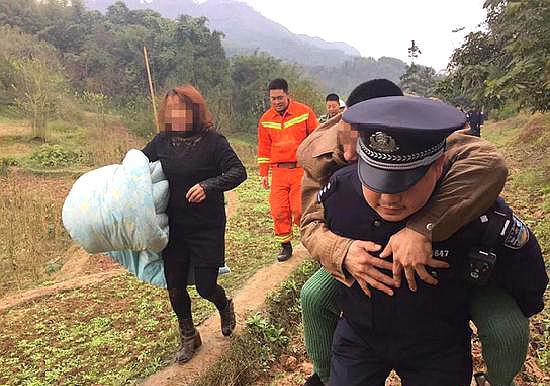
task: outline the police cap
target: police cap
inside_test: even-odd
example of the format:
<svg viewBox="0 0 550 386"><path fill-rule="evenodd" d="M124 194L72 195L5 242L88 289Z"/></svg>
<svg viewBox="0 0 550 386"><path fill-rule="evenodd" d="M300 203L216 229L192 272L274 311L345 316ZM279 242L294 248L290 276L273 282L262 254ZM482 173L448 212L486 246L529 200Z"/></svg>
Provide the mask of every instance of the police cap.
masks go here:
<svg viewBox="0 0 550 386"><path fill-rule="evenodd" d="M465 125L465 116L457 109L440 101L421 97L409 96L391 96L371 99L354 105L343 114L343 120L351 124L360 134L356 149L359 155L358 172L362 184L377 192L388 193L398 193L406 190L418 182L425 174L429 168L444 152L447 136Z"/></svg>

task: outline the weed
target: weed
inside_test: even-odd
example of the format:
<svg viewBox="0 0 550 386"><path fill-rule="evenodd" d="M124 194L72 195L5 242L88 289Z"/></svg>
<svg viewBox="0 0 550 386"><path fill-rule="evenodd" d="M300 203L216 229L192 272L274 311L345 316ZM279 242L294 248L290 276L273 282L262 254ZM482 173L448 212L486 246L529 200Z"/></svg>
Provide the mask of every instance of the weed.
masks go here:
<svg viewBox="0 0 550 386"><path fill-rule="evenodd" d="M43 144L31 154L30 159L42 167L49 168L57 168L64 167L78 163L82 155L75 151L67 149L60 145Z"/></svg>

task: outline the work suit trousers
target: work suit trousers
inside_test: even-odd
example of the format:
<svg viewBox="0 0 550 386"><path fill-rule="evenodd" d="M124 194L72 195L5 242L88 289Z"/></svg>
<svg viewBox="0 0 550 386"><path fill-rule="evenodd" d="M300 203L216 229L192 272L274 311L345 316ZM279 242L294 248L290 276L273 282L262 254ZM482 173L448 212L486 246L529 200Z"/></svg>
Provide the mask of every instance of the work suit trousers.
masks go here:
<svg viewBox="0 0 550 386"><path fill-rule="evenodd" d="M299 226L301 214L301 182L303 174L303 169L299 167L291 169L273 166L272 169L272 174L270 194L269 198L271 214L274 222L275 236L276 240L281 243L287 242L292 239L292 224Z"/></svg>

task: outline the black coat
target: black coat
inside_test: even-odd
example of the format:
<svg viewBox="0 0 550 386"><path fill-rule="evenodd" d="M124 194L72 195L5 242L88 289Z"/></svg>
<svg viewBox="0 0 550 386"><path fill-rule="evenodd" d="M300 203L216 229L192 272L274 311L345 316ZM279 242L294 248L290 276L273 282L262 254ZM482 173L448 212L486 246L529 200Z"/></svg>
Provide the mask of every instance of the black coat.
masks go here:
<svg viewBox="0 0 550 386"><path fill-rule="evenodd" d="M197 232L202 232L201 239L209 233L208 242L204 243L205 253L195 250L191 257L195 265L218 266L223 264L223 230L226 220L223 192L235 188L247 178L246 169L224 136L214 131L198 132L172 132L160 133L149 142L142 151L152 161L160 160L164 172L169 182L170 195L167 212L170 226L170 240L167 250L177 249L186 244L181 241L192 237L195 241ZM186 195L189 189L196 184L200 184L205 191L206 197L201 203L192 203L187 200Z"/></svg>

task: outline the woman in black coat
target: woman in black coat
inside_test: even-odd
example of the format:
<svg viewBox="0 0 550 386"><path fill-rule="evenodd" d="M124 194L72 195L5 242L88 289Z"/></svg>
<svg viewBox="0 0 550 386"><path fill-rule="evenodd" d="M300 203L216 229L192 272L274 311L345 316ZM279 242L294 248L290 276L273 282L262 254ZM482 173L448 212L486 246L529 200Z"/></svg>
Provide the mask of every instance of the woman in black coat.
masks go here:
<svg viewBox="0 0 550 386"><path fill-rule="evenodd" d="M164 130L150 141L142 151L152 161L160 160L170 186L170 197L167 211L170 229L169 242L163 253L165 273L170 301L179 323L182 345L176 356L177 362L188 362L201 344L200 336L193 323L191 311L191 302L187 289L188 273L193 270L196 288L200 296L214 303L220 314L222 335L229 336L235 327L235 317L232 299L228 299L223 288L217 283L218 267L224 266L224 237L226 221L223 192L235 188L247 178L246 170L224 136L214 131L211 116L202 95L192 86L182 86L169 91L166 95L159 114L159 121Z"/></svg>

